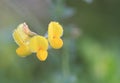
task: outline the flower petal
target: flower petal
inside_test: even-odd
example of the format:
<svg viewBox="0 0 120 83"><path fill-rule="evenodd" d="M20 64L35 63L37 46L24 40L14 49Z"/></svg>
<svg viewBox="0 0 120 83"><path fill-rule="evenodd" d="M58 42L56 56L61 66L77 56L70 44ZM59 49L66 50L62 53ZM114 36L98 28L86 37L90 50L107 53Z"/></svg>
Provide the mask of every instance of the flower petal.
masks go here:
<svg viewBox="0 0 120 83"><path fill-rule="evenodd" d="M20 47L16 49L16 52L19 56L24 57L29 55L30 53L31 55L31 51L30 51L28 46L24 45L21 45Z"/></svg>
<svg viewBox="0 0 120 83"><path fill-rule="evenodd" d="M57 22L50 22L48 28L48 37L54 37L52 36L61 37L63 33L63 29L61 25Z"/></svg>
<svg viewBox="0 0 120 83"><path fill-rule="evenodd" d="M54 38L50 40L50 44L54 49L58 49L62 47L63 46L63 42L61 38Z"/></svg>
<svg viewBox="0 0 120 83"><path fill-rule="evenodd" d="M17 31L16 28L13 33L13 37L15 41L19 46L24 44L24 42L20 35Z"/></svg>
<svg viewBox="0 0 120 83"><path fill-rule="evenodd" d="M47 59L48 53L46 50L39 50L37 53L37 58L41 61L45 61Z"/></svg>
<svg viewBox="0 0 120 83"><path fill-rule="evenodd" d="M36 52L41 49L42 50L47 50L48 48L48 42L46 38L42 36L37 36L39 35L32 37L30 40L29 46L32 52Z"/></svg>

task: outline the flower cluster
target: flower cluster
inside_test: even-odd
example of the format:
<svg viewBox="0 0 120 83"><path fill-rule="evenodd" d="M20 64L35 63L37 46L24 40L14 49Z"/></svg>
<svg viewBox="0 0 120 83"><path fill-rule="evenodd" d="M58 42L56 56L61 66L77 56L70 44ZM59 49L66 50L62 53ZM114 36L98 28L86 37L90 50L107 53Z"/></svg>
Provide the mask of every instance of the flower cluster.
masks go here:
<svg viewBox="0 0 120 83"><path fill-rule="evenodd" d="M37 58L41 61L45 61L48 55L48 52L47 52L49 45L49 43L51 47L55 49L58 49L62 47L63 45L63 39L62 41L61 37L63 34L63 29L61 25L57 22L50 22L48 26L48 36L47 38L43 36L39 35L36 33L31 31L26 23L23 23L18 26L13 32L13 37L15 41L18 45L19 46L16 50L16 52L19 56L24 57L25 57L31 54L32 53L36 53Z"/></svg>

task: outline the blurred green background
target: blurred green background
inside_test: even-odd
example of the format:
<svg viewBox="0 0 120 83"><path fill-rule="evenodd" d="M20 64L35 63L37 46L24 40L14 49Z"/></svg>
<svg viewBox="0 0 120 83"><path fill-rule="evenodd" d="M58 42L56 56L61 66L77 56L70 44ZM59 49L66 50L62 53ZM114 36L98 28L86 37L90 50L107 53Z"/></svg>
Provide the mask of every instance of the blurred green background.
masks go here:
<svg viewBox="0 0 120 83"><path fill-rule="evenodd" d="M0 83L120 83L120 26L120 0L0 0ZM63 40L65 45L59 50L49 49L49 55L46 61L42 62L37 59L35 53L25 58L19 57L15 52L17 45L14 41L12 35L13 30L21 23L26 22L32 31L36 32L41 35L44 35L46 32L50 21L57 21L63 26L64 30Z"/></svg>

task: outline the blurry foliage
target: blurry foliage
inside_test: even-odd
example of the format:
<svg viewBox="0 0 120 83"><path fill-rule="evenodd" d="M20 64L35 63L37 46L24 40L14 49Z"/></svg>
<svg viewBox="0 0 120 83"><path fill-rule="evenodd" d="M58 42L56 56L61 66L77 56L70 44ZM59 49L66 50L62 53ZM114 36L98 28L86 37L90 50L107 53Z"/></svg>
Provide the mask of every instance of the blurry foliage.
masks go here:
<svg viewBox="0 0 120 83"><path fill-rule="evenodd" d="M120 7L120 1L118 0L61 0L6 0L1 0L0 3L0 54L0 83L38 83L120 83L120 59L120 37L119 39L120 31L119 17L120 13L119 9ZM25 22L30 26L30 29L40 34L40 35L44 35L44 34L47 29L48 23L52 20L59 21L63 25L64 29L64 33L63 37L64 41L64 47L60 50L55 50L49 49L49 56L46 62L40 62L35 56L35 54L29 56L25 58L21 58L14 52L17 47L12 37L12 32L20 23Z"/></svg>

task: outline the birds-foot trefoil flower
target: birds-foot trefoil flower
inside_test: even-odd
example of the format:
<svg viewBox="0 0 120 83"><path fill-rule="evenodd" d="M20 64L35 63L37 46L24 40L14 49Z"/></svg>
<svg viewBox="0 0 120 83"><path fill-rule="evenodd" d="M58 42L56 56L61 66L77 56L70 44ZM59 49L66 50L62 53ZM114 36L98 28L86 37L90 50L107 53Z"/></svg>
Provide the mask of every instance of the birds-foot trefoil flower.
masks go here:
<svg viewBox="0 0 120 83"><path fill-rule="evenodd" d="M53 46L54 49L58 49L62 47L63 46L63 42L61 38L61 37L63 34L63 29L61 25L57 22L50 22L50 24L48 26L48 40L52 48Z"/></svg>
<svg viewBox="0 0 120 83"><path fill-rule="evenodd" d="M31 54L32 53L36 53L37 58L41 61L45 61L47 58L48 54L47 49L48 51L48 42L49 41L51 47L56 48L54 49L58 49L62 47L63 46L63 42L61 38L61 37L63 33L63 29L61 25L57 22L50 22L50 24L48 26L48 41L47 39L43 36L41 36L37 34L36 33L31 31L26 23L23 23L18 26L13 32L13 37L15 41L19 47L16 50L16 52L19 56L24 57L25 57Z"/></svg>

